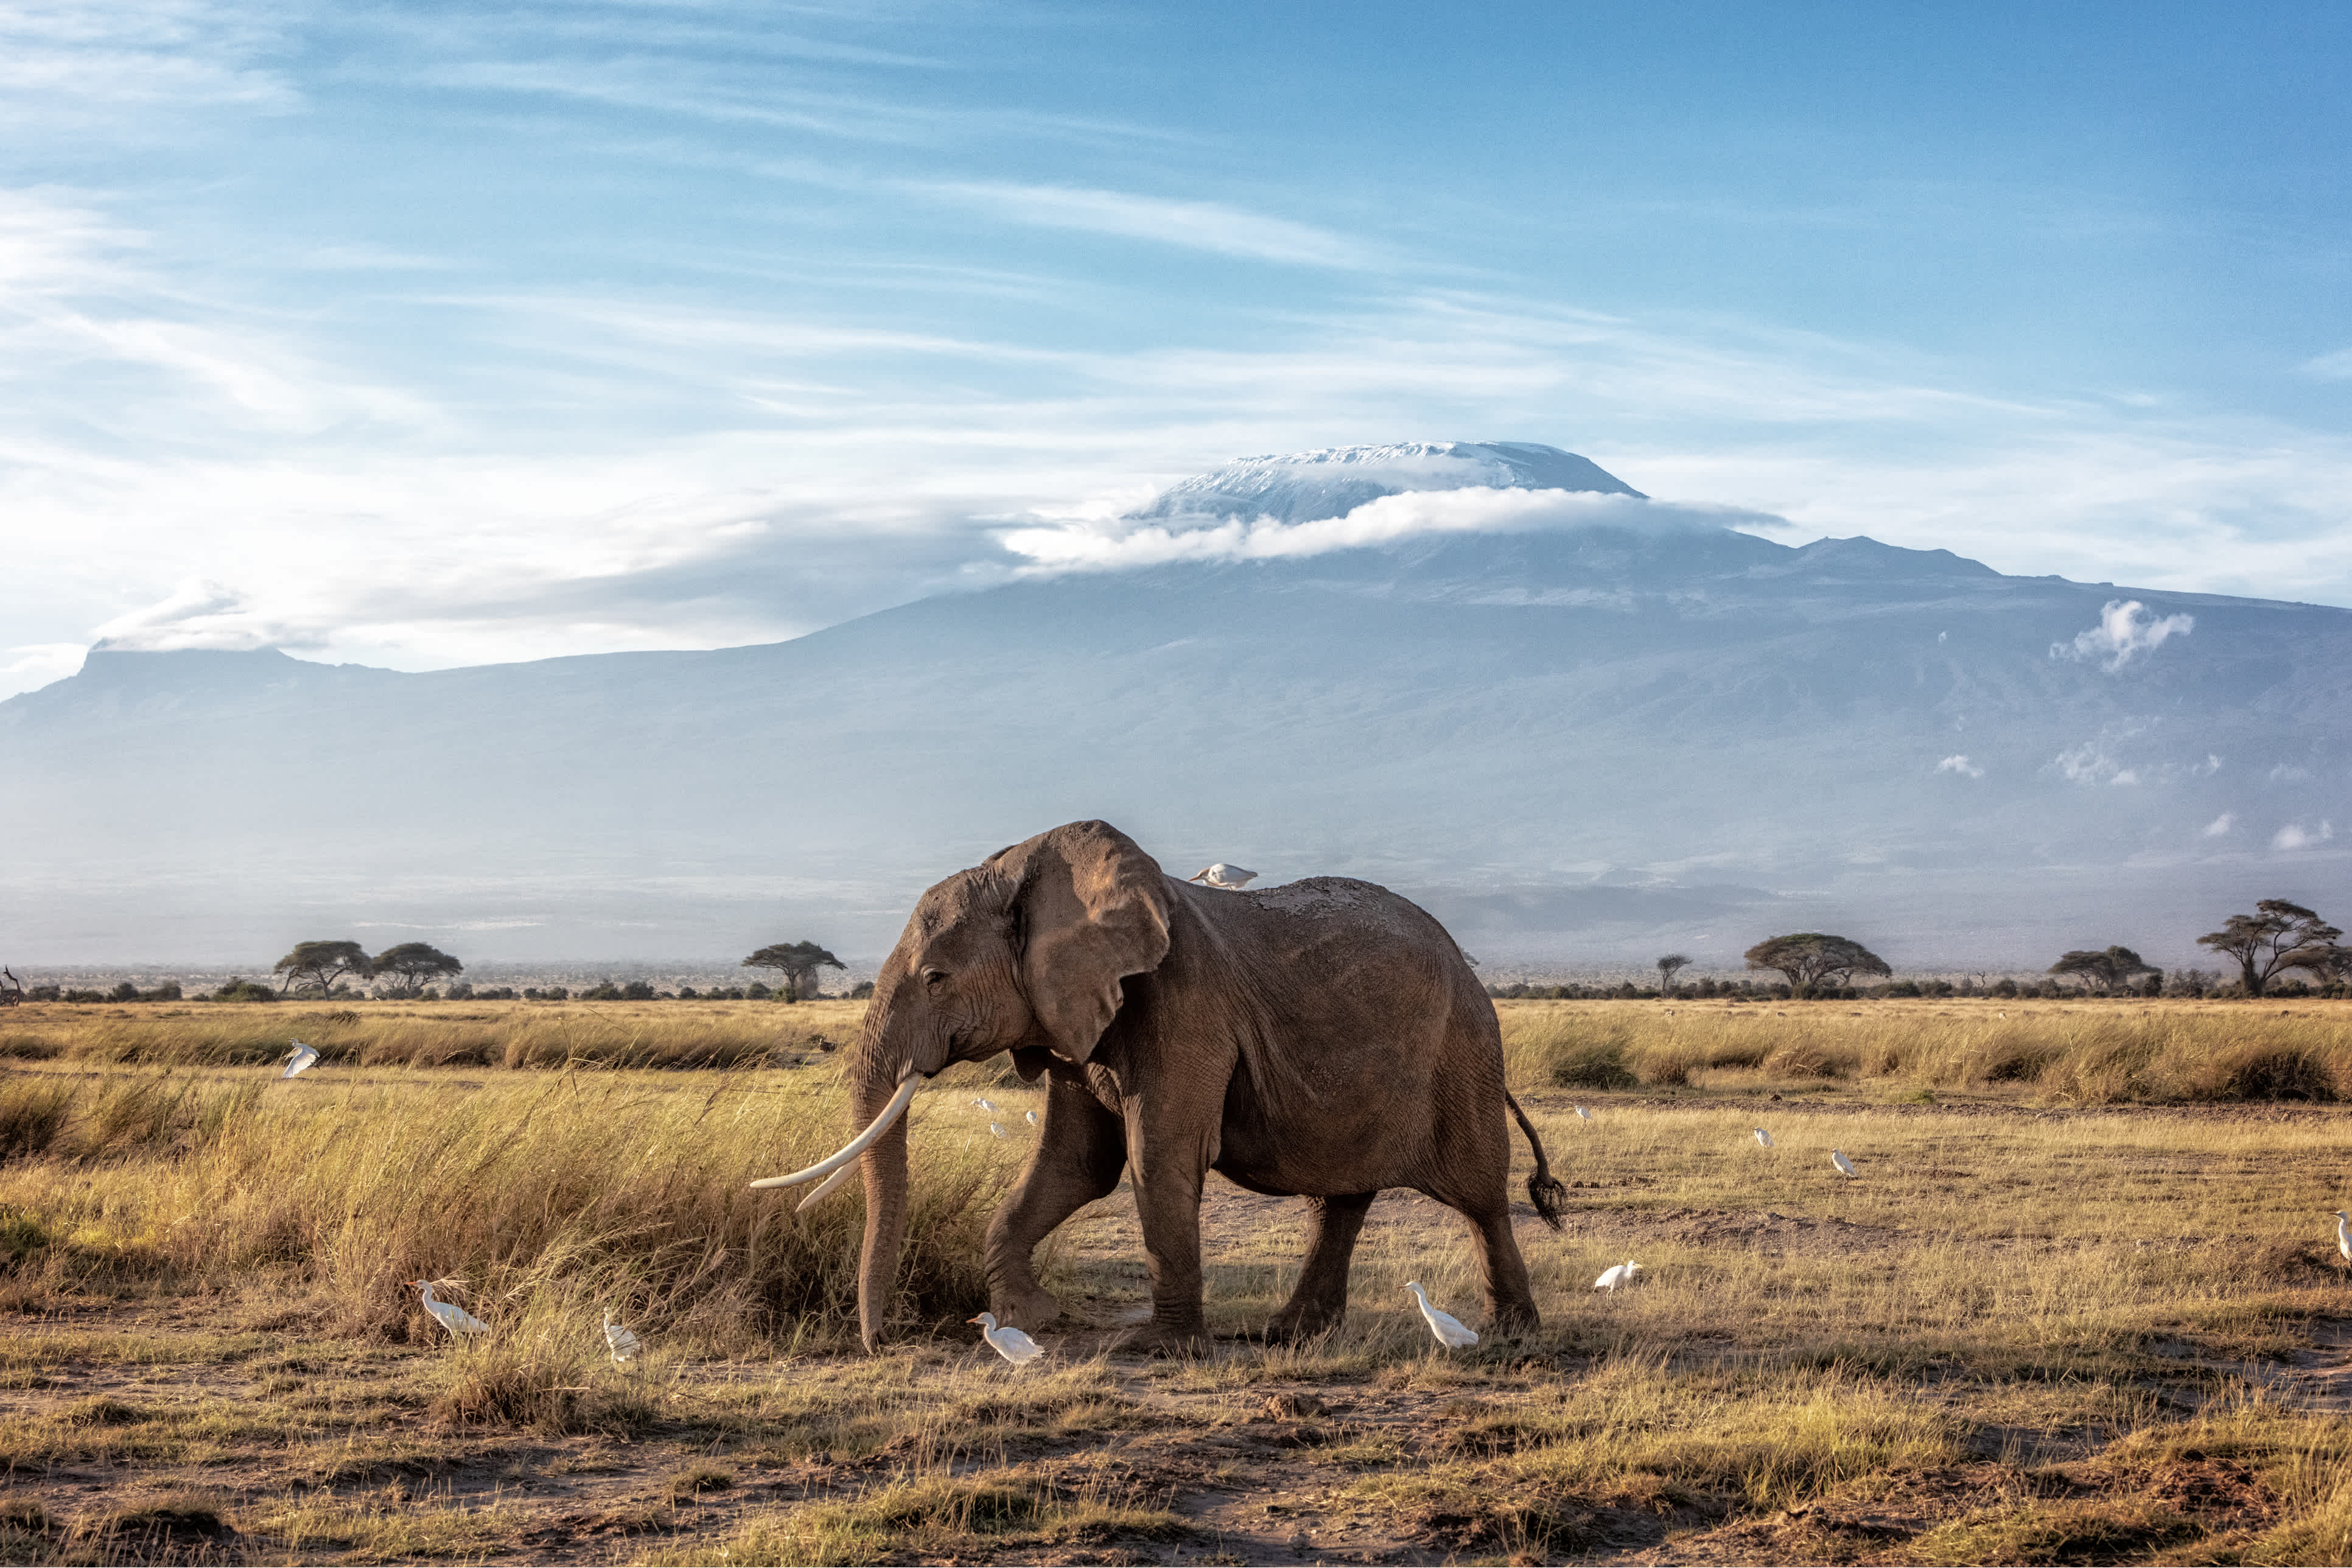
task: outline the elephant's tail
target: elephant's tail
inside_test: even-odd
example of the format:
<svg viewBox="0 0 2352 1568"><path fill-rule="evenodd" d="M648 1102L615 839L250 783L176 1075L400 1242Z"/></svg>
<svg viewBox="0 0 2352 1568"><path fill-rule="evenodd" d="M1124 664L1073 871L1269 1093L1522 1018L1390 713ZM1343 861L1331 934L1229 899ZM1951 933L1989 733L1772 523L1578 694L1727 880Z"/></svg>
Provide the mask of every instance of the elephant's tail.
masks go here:
<svg viewBox="0 0 2352 1568"><path fill-rule="evenodd" d="M1507 1090L1506 1101L1530 1145L1536 1167L1527 1183L1530 1200L1539 1217L1554 1230L1563 1229L1563 1207L1567 1189L1550 1173L1547 1155L1537 1131L1517 1102Z"/></svg>

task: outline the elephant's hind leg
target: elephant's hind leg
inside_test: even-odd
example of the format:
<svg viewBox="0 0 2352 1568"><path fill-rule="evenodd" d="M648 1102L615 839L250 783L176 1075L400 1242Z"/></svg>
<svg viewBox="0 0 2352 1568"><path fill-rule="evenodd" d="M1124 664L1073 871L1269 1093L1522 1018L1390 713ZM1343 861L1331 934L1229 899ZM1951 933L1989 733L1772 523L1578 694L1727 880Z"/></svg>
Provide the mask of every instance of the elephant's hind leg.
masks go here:
<svg viewBox="0 0 2352 1568"><path fill-rule="evenodd" d="M1051 1323L1060 1313L1060 1303L1036 1279L1032 1258L1036 1244L1083 1205L1108 1194L1117 1186L1127 1159L1123 1123L1080 1087L1050 1078L1047 1104L1035 1148L1019 1180L992 1217L986 1238L985 1265L992 1310L1001 1322L1032 1331Z"/></svg>
<svg viewBox="0 0 2352 1568"><path fill-rule="evenodd" d="M1539 1314L1534 1301L1529 1277L1512 1226L1507 1205L1486 1215L1464 1211L1478 1244L1482 1279L1488 1304L1492 1329L1505 1335L1533 1334L1540 1326Z"/></svg>
<svg viewBox="0 0 2352 1568"><path fill-rule="evenodd" d="M1345 1318L1352 1252L1375 1192L1307 1199L1308 1245L1298 1282L1288 1302L1268 1323L1267 1339L1278 1342L1304 1338L1339 1327Z"/></svg>

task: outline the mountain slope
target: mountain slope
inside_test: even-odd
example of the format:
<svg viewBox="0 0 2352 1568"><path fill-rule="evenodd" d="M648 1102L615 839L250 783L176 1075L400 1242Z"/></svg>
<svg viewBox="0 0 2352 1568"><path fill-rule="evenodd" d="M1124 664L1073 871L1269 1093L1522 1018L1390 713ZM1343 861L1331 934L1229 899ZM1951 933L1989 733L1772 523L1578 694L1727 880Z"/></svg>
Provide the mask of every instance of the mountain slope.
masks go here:
<svg viewBox="0 0 2352 1568"><path fill-rule="evenodd" d="M2191 936L2253 896L2321 903L2340 884L2352 700L2336 676L2352 655L2352 612L2003 576L1958 557L1846 539L1797 548L1688 523L1433 536L1307 557L1053 577L901 606L784 644L700 653L614 655L410 675L251 654L93 652L81 675L0 704L0 808L15 837L0 894L9 951L26 959L273 954L304 935L417 932L489 957L730 953L780 936L819 935L844 953L885 949L921 885L1055 821L1101 815L1129 829L1181 874L1223 858L1282 879L1327 871L1371 877L1423 897L1486 959L1645 960L1669 944L1725 963L1769 929L1848 928L1900 963L2049 961L2058 947L2118 941L2184 963Z"/></svg>

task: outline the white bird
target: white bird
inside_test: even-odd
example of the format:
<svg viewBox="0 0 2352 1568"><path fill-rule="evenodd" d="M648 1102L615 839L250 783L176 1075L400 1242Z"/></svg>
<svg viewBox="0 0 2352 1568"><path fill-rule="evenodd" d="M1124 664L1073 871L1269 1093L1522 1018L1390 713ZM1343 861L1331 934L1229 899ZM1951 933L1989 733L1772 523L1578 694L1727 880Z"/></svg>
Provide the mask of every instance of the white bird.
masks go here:
<svg viewBox="0 0 2352 1568"><path fill-rule="evenodd" d="M1034 1110L1024 1112L1027 1123L1034 1126L1039 1124L1039 1119L1037 1113Z"/></svg>
<svg viewBox="0 0 2352 1568"><path fill-rule="evenodd" d="M1767 1149L1774 1148L1774 1142L1769 1131L1761 1127L1754 1129L1754 1136L1760 1146Z"/></svg>
<svg viewBox="0 0 2352 1568"><path fill-rule="evenodd" d="M1602 1272L1595 1280L1592 1288L1613 1292L1622 1287L1630 1286L1635 1275L1642 1271L1642 1266L1630 1258L1626 1263L1610 1268Z"/></svg>
<svg viewBox="0 0 2352 1568"><path fill-rule="evenodd" d="M1480 1336L1454 1318L1432 1305L1422 1285L1417 1282L1407 1282L1403 1288L1415 1294L1422 1313L1437 1342L1446 1349L1459 1349L1475 1345Z"/></svg>
<svg viewBox="0 0 2352 1568"><path fill-rule="evenodd" d="M1017 1367L1045 1353L1044 1349L1024 1331L1015 1327L999 1326L992 1313L985 1311L966 1321L982 1326L984 1341L1009 1363Z"/></svg>
<svg viewBox="0 0 2352 1568"><path fill-rule="evenodd" d="M983 1097L974 1099L971 1102L972 1106L992 1113L997 1109L992 1102Z"/></svg>
<svg viewBox="0 0 2352 1568"><path fill-rule="evenodd" d="M1589 1111L1581 1105L1573 1106L1574 1114L1581 1121L1589 1122L1591 1119Z"/></svg>
<svg viewBox="0 0 2352 1568"><path fill-rule="evenodd" d="M432 1281L418 1279L409 1283L421 1291L423 1306L456 1338L489 1332L489 1326L457 1305L437 1300L434 1293Z"/></svg>
<svg viewBox="0 0 2352 1568"><path fill-rule="evenodd" d="M1001 1139L1007 1136L1002 1126L992 1121L990 1125L990 1130L992 1135Z"/></svg>
<svg viewBox="0 0 2352 1568"><path fill-rule="evenodd" d="M1196 882L1204 882L1209 886L1221 889L1238 889L1255 879L1258 873L1223 862L1217 862L1206 868L1186 880Z"/></svg>
<svg viewBox="0 0 2352 1568"><path fill-rule="evenodd" d="M2348 1266L2352 1266L2352 1216L2347 1216L2347 1211L2339 1210L2333 1215L2337 1220L2337 1248Z"/></svg>
<svg viewBox="0 0 2352 1568"><path fill-rule="evenodd" d="M608 1308L604 1314L604 1331L611 1356L615 1365L625 1365L636 1359L642 1348L640 1337L633 1331L614 1321Z"/></svg>
<svg viewBox="0 0 2352 1568"><path fill-rule="evenodd" d="M316 1064L320 1056L316 1047L297 1040L292 1043L291 1048L285 1058L289 1064L280 1075L280 1080L291 1079Z"/></svg>
<svg viewBox="0 0 2352 1568"><path fill-rule="evenodd" d="M1848 1177L1853 1177L1856 1173L1853 1166L1850 1160L1840 1151L1833 1149L1831 1155L1832 1163L1840 1173Z"/></svg>

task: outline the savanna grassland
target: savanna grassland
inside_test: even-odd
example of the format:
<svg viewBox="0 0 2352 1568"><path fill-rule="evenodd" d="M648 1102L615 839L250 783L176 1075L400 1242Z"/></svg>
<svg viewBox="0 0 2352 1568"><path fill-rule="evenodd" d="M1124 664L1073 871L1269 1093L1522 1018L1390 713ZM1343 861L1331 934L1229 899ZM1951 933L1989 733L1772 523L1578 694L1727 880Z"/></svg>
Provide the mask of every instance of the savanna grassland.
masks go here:
<svg viewBox="0 0 2352 1568"><path fill-rule="evenodd" d="M1349 1321L1318 1343L1266 1348L1248 1337L1288 1291L1298 1255L1298 1206L1212 1182L1203 1217L1213 1352L1155 1363L1107 1349L1147 1300L1140 1245L1123 1189L1048 1242L1045 1275L1070 1310L1042 1362L1015 1373L975 1342L980 1235L1027 1151L1041 1096L1002 1072L953 1068L916 1099L910 1138L914 1200L898 1342L868 1358L850 1331L862 1202L855 1184L807 1214L745 1184L826 1153L845 1132L840 1067L858 1005L707 1003L25 1005L0 1018L0 1561L1414 1562L2333 1563L2352 1559L2352 1296L2326 1215L2352 1199L2352 1004L1967 1001L1728 1004L1501 1002L1513 1080L1571 1191L1568 1232L1518 1226L1547 1321L1537 1337L1440 1353L1412 1310L1406 1279L1475 1323L1473 1254L1454 1215L1406 1193L1380 1199L1358 1250ZM456 1346L402 1282L437 1278L494 1332ZM604 1355L606 1310L645 1335L646 1354L625 1370ZM325 1058L290 1084L268 1066L298 1035ZM1631 1258L1644 1270L1630 1290L1593 1293L1594 1275Z"/></svg>

